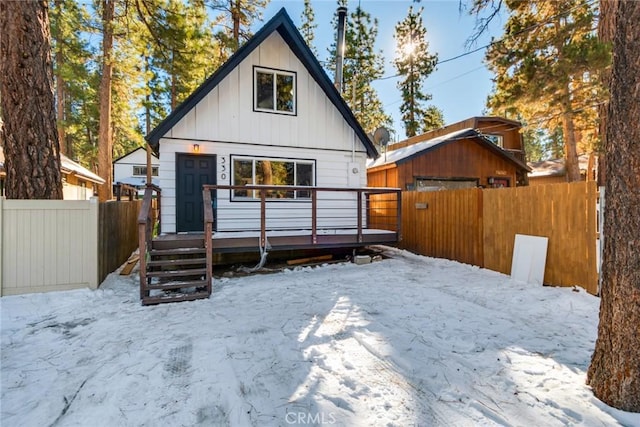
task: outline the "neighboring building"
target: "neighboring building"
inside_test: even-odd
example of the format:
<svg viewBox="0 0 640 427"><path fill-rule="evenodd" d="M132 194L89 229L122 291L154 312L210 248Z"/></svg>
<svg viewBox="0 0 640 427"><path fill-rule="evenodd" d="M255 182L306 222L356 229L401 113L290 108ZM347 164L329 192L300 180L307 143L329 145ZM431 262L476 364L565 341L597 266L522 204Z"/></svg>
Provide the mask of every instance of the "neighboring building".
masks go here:
<svg viewBox="0 0 640 427"><path fill-rule="evenodd" d="M499 117L474 117L457 123L410 138L405 141L388 146L387 152L376 160L369 163L367 173L369 186L378 187L398 187L404 190L431 191L443 189L451 189L477 187L513 187L527 184L527 173L530 169L525 162L525 155L522 137L519 131L521 127L520 123Z"/></svg>
<svg viewBox="0 0 640 427"><path fill-rule="evenodd" d="M537 185L559 183L565 183L567 180L564 158L560 158L528 163L531 171L528 175L529 185ZM596 179L597 156L593 155L583 154L578 157L581 180L587 180L591 181Z"/></svg>
<svg viewBox="0 0 640 427"><path fill-rule="evenodd" d="M140 147L120 157L113 161L113 172L114 176L113 181L114 186L119 183L129 185L139 189L139 194L143 194L143 189L146 185L147 167L146 148ZM157 156L152 154L151 158L152 172L152 183L159 186L158 174L159 176L159 160Z"/></svg>
<svg viewBox="0 0 640 427"><path fill-rule="evenodd" d="M66 200L87 200L94 196L97 191L97 185L101 185L105 182L102 178L87 169L64 155L60 153L63 190L63 198ZM4 182L6 175L4 167L4 156L2 148L0 146L0 194L4 196Z"/></svg>
<svg viewBox="0 0 640 427"><path fill-rule="evenodd" d="M159 156L159 175L162 208L161 217L163 234L203 230L201 189L203 184L234 185L251 184L357 188L367 186L366 159L378 157L376 149L306 44L285 10L281 9L276 15L145 138ZM260 228L259 217L260 201L252 191L220 190L214 203L218 231ZM289 228L303 221L301 210L312 203L308 192L283 192L279 195L280 211Z"/></svg>

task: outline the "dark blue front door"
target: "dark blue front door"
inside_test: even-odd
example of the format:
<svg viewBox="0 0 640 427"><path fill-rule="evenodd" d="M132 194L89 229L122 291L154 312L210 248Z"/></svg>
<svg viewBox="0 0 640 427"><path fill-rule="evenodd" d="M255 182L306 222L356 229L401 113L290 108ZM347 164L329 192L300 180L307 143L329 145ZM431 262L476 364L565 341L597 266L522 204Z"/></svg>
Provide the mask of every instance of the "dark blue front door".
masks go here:
<svg viewBox="0 0 640 427"><path fill-rule="evenodd" d="M178 153L176 155L176 232L204 231L204 216L202 190L203 185L216 183L216 155L197 155ZM215 197L214 191L211 197Z"/></svg>

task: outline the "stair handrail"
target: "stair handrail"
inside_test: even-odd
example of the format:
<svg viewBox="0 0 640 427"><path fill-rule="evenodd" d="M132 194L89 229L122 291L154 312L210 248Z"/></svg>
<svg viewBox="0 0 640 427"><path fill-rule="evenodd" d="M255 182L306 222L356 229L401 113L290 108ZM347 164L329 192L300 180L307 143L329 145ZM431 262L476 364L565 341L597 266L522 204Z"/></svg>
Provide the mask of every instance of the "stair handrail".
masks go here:
<svg viewBox="0 0 640 427"><path fill-rule="evenodd" d="M148 293L147 285L146 264L146 255L149 247L154 236L154 230L157 224L156 234L160 234L161 230L161 220L160 209L161 191L160 187L150 183L146 185L142 205L138 217L139 263L140 261L140 298L143 299ZM153 216L153 199L154 191L156 194L156 212Z"/></svg>
<svg viewBox="0 0 640 427"><path fill-rule="evenodd" d="M213 260L213 225L214 219L211 192L212 190L204 185L203 190L204 220L204 242L205 248L206 270L206 285L208 294L211 295L212 291Z"/></svg>

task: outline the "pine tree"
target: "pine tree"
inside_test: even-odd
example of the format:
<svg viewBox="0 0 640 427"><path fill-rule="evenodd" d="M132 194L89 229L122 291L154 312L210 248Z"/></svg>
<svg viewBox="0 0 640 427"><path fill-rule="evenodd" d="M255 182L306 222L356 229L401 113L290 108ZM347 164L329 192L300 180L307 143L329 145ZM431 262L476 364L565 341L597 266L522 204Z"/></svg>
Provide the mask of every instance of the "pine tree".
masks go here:
<svg viewBox="0 0 640 427"><path fill-rule="evenodd" d="M384 70L384 58L381 51L375 49L375 43L378 33L378 19L372 19L370 14L358 6L355 11L350 14L345 32L345 41L346 45L343 69L343 96L359 122L366 132L371 133L380 126L389 126L392 121L390 116L384 112L382 103L377 92L372 85L373 81L383 76ZM335 71L336 46L335 41L329 49L330 60L329 67ZM334 18L334 29L337 29L337 18ZM345 2L338 1L339 6Z"/></svg>
<svg viewBox="0 0 640 427"><path fill-rule="evenodd" d="M640 139L640 72L640 2L620 1L606 13L615 13L615 34L613 44L613 60L610 89L611 96L606 127L606 164L615 166L606 169L605 215L603 229L605 240L603 260L599 326L595 349L588 372L588 382L596 396L609 405L625 411L640 412L640 239L640 223L638 212L640 200L640 151L637 146Z"/></svg>
<svg viewBox="0 0 640 427"><path fill-rule="evenodd" d="M158 5L161 9L160 17L153 20L153 31L161 40L149 40L149 45L154 45L152 66L156 69L158 75L163 74L162 84L168 92L170 109L172 110L189 95L222 63L215 53L219 50L217 45L204 3L198 0L192 0L186 3L176 0L168 0Z"/></svg>
<svg viewBox="0 0 640 427"><path fill-rule="evenodd" d="M102 57L100 67L101 71L98 97L99 101L98 159L98 173L106 182L98 187L98 196L100 201L104 202L112 199L112 168L113 150L112 127L112 86L114 55L113 49L114 37L114 26L115 0L100 0L100 5L102 36Z"/></svg>
<svg viewBox="0 0 640 427"><path fill-rule="evenodd" d="M56 125L48 11L45 3L41 1L29 1L11 2L1 1L0 6L0 75L0 110L3 124L0 128L0 138L4 146L6 177L6 196L11 199L63 199L58 136Z"/></svg>
<svg viewBox="0 0 640 427"><path fill-rule="evenodd" d="M251 37L251 33L249 28L254 21L262 18L262 12L269 2L269 0L210 0L211 7L220 13L219 18L219 24L226 26L226 30L223 34L218 36L218 40L225 44L226 49L232 53L236 51L243 43Z"/></svg>
<svg viewBox="0 0 640 427"><path fill-rule="evenodd" d="M301 16L301 24L300 31L305 41L316 57L318 57L318 53L316 48L314 44L315 34L315 29L317 28L317 24L315 22L315 14L311 4L311 0L304 0L304 9Z"/></svg>
<svg viewBox="0 0 640 427"><path fill-rule="evenodd" d="M424 111L421 129L421 132L425 132L443 127L445 126L443 111L436 107L437 106L429 105Z"/></svg>
<svg viewBox="0 0 640 427"><path fill-rule="evenodd" d="M429 55L426 31L422 19L422 8L416 12L410 7L406 18L396 25L394 37L396 41L396 59L393 61L399 74L402 78L397 85L401 91L403 102L400 109L405 127L406 135L410 137L427 130L443 126L442 114L438 115L434 106L429 110L423 106L424 102L432 99L431 95L424 93L422 89L424 80L434 71L437 60L437 54Z"/></svg>
<svg viewBox="0 0 640 427"><path fill-rule="evenodd" d="M56 106L57 122L61 153L73 158L83 157L96 144L95 137L97 130L97 117L95 83L91 71L93 56L89 44L84 36L89 30L89 14L85 7L74 0L55 0L50 9L52 44L56 93Z"/></svg>
<svg viewBox="0 0 640 427"><path fill-rule="evenodd" d="M598 41L594 32L595 12L593 3L588 0L574 0L562 2L550 2L542 0L530 0L515 2L506 2L510 15L505 26L505 34L501 41L492 45L486 54L490 69L495 73L495 91L489 101L490 109L515 111L528 122L538 124L551 131L561 125L563 132L565 164L569 181L579 180L578 151L590 151L597 128L597 105L605 99L598 75L609 62L608 49ZM578 142L579 138L584 141L581 148Z"/></svg>

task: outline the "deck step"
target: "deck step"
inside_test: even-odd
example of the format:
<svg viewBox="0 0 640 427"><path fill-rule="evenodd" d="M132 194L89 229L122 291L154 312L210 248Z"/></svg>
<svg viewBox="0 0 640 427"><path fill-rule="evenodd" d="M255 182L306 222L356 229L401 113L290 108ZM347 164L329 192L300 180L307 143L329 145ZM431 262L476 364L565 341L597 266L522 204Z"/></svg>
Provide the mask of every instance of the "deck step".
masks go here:
<svg viewBox="0 0 640 427"><path fill-rule="evenodd" d="M162 284L153 284L147 285L147 290L157 290L161 289L164 290L186 288L199 288L206 287L207 283L206 280L196 280L192 281L175 281Z"/></svg>
<svg viewBox="0 0 640 427"><path fill-rule="evenodd" d="M206 265L206 258L188 258L184 259L178 259L156 260L147 261L146 265L149 267L163 267L183 265Z"/></svg>
<svg viewBox="0 0 640 427"><path fill-rule="evenodd" d="M190 276L199 276L206 275L206 268L201 268L197 269L176 270L154 271L147 271L147 277L151 278L155 277L160 278L172 278Z"/></svg>
<svg viewBox="0 0 640 427"><path fill-rule="evenodd" d="M205 254L205 249L196 247L187 247L189 248L165 249L152 249L149 253L151 257L164 256L176 256L198 254Z"/></svg>
<svg viewBox="0 0 640 427"><path fill-rule="evenodd" d="M174 240L154 239L152 243L152 248L164 250L180 248L189 247L193 247L204 248L204 238L201 234L200 236L179 236Z"/></svg>
<svg viewBox="0 0 640 427"><path fill-rule="evenodd" d="M190 301L200 299L205 299L209 297L208 292L199 292L180 294L173 295L151 296L145 297L141 300L143 305L151 305L163 303L173 302Z"/></svg>

